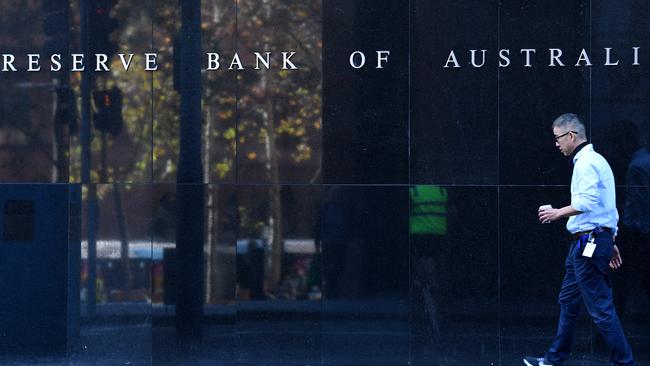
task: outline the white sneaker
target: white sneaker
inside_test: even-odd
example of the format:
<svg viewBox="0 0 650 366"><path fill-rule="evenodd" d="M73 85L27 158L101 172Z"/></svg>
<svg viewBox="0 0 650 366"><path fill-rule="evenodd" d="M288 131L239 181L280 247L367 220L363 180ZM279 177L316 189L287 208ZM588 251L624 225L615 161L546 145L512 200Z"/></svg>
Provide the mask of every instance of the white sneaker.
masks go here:
<svg viewBox="0 0 650 366"><path fill-rule="evenodd" d="M540 358L536 357L526 356L523 360L524 364L528 366L553 366L553 364L547 362L544 357L540 357Z"/></svg>

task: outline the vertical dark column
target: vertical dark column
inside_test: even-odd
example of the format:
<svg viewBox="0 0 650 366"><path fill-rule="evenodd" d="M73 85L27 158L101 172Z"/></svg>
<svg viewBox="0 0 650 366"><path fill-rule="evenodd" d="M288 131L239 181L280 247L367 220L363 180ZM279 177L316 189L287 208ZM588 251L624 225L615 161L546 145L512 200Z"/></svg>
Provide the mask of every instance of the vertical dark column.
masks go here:
<svg viewBox="0 0 650 366"><path fill-rule="evenodd" d="M180 73L181 97L180 155L179 157L177 183L185 183L198 184L203 183L201 163L201 89L202 85L201 76L201 54L200 1L194 0L181 2L182 17L181 36L182 49L181 54L181 69Z"/></svg>
<svg viewBox="0 0 650 366"><path fill-rule="evenodd" d="M67 298L67 321L68 353L72 350L78 341L80 333L80 323L79 319L80 311L80 282L81 244L81 222L82 202L81 185L73 184L68 186L69 197L68 202L69 215L68 230L68 257L67 280L68 297Z"/></svg>
<svg viewBox="0 0 650 366"><path fill-rule="evenodd" d="M81 163L81 182L88 185L87 214L87 237L88 249L87 310L89 315L95 315L96 291L96 235L98 210L97 206L96 187L91 184L90 176L91 166L91 137L92 139L90 120L91 113L90 96L93 80L93 75L91 70L86 70L82 72L81 91L81 148L82 152ZM81 11L81 44L82 52L86 55L90 54L89 14L90 10L91 0L86 0L81 2L80 13Z"/></svg>
<svg viewBox="0 0 650 366"><path fill-rule="evenodd" d="M90 100L90 94L92 86L92 72L85 71L82 73L81 90L81 115L82 121L80 134L81 140L82 160L81 164L82 166L81 179L82 183L86 184L90 183L90 175L91 153L90 146L91 136L90 115L91 111ZM89 33L89 13L91 0L82 0L80 9L81 15L81 49L84 54L90 54Z"/></svg>
<svg viewBox="0 0 650 366"><path fill-rule="evenodd" d="M182 26L181 35L182 41L180 82L181 104L180 150L177 180L177 193L178 211L176 240L178 269L178 296L176 308L176 326L178 334L178 344L181 351L186 352L192 351L200 340L203 297L203 237L204 231L203 212L204 206L201 154L201 55L200 0L190 0L181 2L182 12Z"/></svg>
<svg viewBox="0 0 650 366"><path fill-rule="evenodd" d="M409 43L408 20L408 4L401 1L387 1L378 6L375 2L364 0L349 1L336 0L323 2L323 149L322 164L325 183L408 183L408 47ZM364 53L366 61L363 67L355 68L350 65L350 56L356 50ZM388 61L379 68L377 51L389 51ZM362 56L357 55L354 60L359 65Z"/></svg>

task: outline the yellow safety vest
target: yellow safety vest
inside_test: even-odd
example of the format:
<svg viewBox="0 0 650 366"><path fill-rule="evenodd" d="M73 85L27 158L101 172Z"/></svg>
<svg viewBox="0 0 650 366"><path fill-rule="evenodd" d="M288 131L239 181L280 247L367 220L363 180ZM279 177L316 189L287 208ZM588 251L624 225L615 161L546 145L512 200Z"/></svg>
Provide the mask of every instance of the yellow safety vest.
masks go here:
<svg viewBox="0 0 650 366"><path fill-rule="evenodd" d="M434 185L417 185L410 188L411 207L410 222L410 234L416 234L445 235L447 232L447 192L445 188Z"/></svg>

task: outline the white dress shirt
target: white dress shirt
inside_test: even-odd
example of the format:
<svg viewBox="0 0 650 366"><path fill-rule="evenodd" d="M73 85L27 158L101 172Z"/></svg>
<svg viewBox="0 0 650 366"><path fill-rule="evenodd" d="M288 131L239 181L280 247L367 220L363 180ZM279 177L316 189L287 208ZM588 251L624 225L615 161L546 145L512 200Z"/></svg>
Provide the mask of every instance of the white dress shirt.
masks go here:
<svg viewBox="0 0 650 366"><path fill-rule="evenodd" d="M593 150L593 144L587 144L573 158L574 167L571 182L571 207L583 213L569 217L566 227L568 231L572 233L592 230L598 227L606 227L612 229L615 235L618 229L617 225L619 217L616 207L615 181L611 168L603 156Z"/></svg>

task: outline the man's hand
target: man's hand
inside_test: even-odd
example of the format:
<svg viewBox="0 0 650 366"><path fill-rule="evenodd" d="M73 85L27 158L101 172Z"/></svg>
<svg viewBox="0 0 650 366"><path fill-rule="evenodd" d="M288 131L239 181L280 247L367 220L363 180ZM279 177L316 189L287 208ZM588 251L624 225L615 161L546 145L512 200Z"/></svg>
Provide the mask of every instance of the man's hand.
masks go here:
<svg viewBox="0 0 650 366"><path fill-rule="evenodd" d="M555 221L561 218L560 211L560 209L552 208L540 208L538 211L539 222L544 223L549 223L553 221Z"/></svg>
<svg viewBox="0 0 650 366"><path fill-rule="evenodd" d="M610 268L614 269L618 269L621 267L622 263L622 259L619 250L615 244L613 248L612 258L609 263Z"/></svg>

